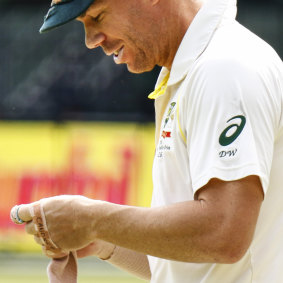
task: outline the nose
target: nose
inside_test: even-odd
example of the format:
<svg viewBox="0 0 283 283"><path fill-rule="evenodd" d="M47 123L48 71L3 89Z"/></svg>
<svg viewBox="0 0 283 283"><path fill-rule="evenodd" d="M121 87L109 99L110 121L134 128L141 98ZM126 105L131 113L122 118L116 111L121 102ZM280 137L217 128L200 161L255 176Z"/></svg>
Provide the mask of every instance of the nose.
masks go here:
<svg viewBox="0 0 283 283"><path fill-rule="evenodd" d="M94 29L93 28L89 28L85 26L85 44L87 48L92 49L93 49L100 46L106 38L105 34L98 32Z"/></svg>

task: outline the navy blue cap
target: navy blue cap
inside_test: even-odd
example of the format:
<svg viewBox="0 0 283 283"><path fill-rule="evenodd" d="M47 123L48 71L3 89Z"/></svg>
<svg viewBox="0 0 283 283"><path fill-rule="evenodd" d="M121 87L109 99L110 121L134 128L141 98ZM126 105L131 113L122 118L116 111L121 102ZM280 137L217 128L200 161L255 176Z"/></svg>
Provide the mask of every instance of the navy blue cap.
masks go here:
<svg viewBox="0 0 283 283"><path fill-rule="evenodd" d="M43 33L53 29L75 19L88 9L90 5L95 1L93 0L61 0L59 3L59 0L58 0L56 4L54 2L51 6L47 14L44 18L44 22L40 29L40 33Z"/></svg>

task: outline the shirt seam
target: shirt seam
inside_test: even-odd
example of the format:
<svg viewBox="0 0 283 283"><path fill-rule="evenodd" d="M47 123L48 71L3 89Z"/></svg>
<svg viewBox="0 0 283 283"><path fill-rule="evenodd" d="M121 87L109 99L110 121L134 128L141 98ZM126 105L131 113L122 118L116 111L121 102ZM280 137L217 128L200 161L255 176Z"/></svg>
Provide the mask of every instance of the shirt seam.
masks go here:
<svg viewBox="0 0 283 283"><path fill-rule="evenodd" d="M249 251L250 264L251 276L251 278L250 283L254 282L253 281L254 275L253 265L252 260L252 254L250 246L248 251Z"/></svg>
<svg viewBox="0 0 283 283"><path fill-rule="evenodd" d="M179 114L179 106L180 94L177 99L177 118L178 126L180 133L181 137L185 144L187 144L187 140L185 136L180 123Z"/></svg>

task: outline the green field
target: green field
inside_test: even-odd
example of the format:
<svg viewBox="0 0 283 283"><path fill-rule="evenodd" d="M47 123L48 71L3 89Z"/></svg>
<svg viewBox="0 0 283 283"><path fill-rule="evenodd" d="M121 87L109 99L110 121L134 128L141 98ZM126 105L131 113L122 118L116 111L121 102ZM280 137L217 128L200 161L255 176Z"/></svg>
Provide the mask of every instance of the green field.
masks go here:
<svg viewBox="0 0 283 283"><path fill-rule="evenodd" d="M42 255L0 253L0 283L48 283L46 272L46 268L49 261ZM92 258L88 258L79 260L79 274L78 283L144 283L145 281L132 277L126 273L121 271L102 261Z"/></svg>

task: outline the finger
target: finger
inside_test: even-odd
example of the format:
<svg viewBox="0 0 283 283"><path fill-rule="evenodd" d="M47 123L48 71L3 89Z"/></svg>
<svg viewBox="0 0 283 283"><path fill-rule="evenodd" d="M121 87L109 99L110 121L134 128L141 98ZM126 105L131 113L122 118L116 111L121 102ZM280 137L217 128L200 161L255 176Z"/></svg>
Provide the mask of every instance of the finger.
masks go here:
<svg viewBox="0 0 283 283"><path fill-rule="evenodd" d="M10 217L12 221L16 224L23 224L24 222L19 216L19 210L20 206L15 206L11 209L10 213Z"/></svg>
<svg viewBox="0 0 283 283"><path fill-rule="evenodd" d="M40 245L42 246L44 243L44 242L41 237L39 237L35 235L34 238L35 242Z"/></svg>
<svg viewBox="0 0 283 283"><path fill-rule="evenodd" d="M68 255L68 253L62 251L57 250L57 252L52 251L48 249L44 246L42 246L42 251L47 257L52 258L60 258L64 257Z"/></svg>
<svg viewBox="0 0 283 283"><path fill-rule="evenodd" d="M83 258L94 254L95 246L96 246L95 243L92 243L87 246L83 248L76 251L77 253L77 257L79 258Z"/></svg>
<svg viewBox="0 0 283 283"><path fill-rule="evenodd" d="M27 224L26 222L25 229L28 234L34 235L37 235L38 233L38 231L37 231L33 222L28 222Z"/></svg>
<svg viewBox="0 0 283 283"><path fill-rule="evenodd" d="M11 220L16 224L23 224L24 222L28 222L32 220L31 209L31 207L36 203L33 203L29 204L17 205L12 208L10 214Z"/></svg>
<svg viewBox="0 0 283 283"><path fill-rule="evenodd" d="M37 203L39 202L33 202L35 203L25 204L21 205L18 211L18 214L21 219L25 222L27 222L32 221L33 217L32 212L31 210L33 206Z"/></svg>

